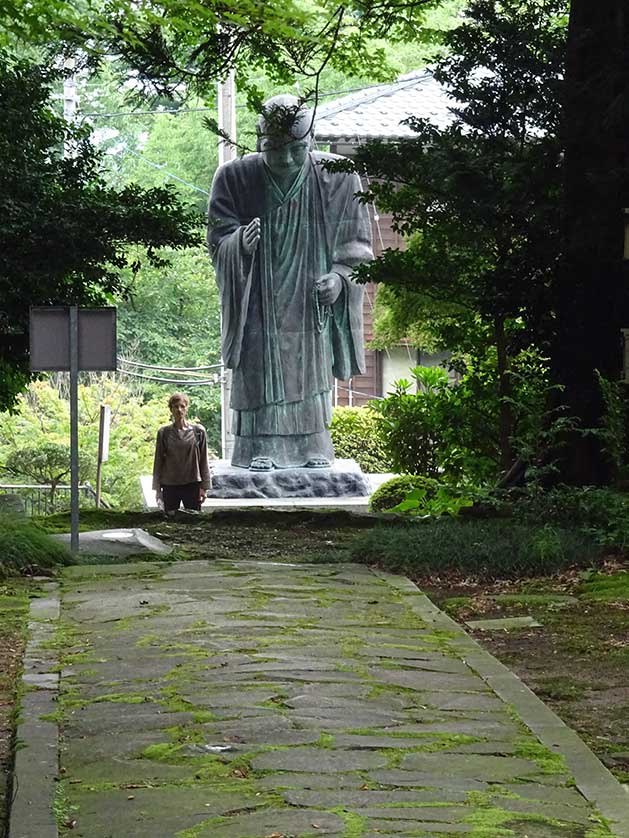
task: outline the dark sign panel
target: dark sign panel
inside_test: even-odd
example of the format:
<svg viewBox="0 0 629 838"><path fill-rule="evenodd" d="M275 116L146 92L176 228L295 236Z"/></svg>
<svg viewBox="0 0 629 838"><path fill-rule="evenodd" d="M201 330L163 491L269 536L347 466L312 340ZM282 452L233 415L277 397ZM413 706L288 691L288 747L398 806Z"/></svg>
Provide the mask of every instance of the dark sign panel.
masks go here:
<svg viewBox="0 0 629 838"><path fill-rule="evenodd" d="M70 371L70 311L69 307L50 307L32 307L30 311L30 368L34 371ZM116 307L78 309L78 369L82 371L111 371L117 369L116 318Z"/></svg>

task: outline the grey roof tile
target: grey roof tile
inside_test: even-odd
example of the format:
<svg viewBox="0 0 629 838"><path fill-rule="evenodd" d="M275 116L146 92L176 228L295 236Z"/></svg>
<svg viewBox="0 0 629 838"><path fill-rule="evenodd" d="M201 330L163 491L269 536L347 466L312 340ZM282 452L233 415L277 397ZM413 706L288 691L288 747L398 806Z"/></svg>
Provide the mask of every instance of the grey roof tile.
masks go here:
<svg viewBox="0 0 629 838"><path fill-rule="evenodd" d="M430 70L422 69L401 77L394 83L371 87L317 106L314 132L319 142L345 141L352 142L374 139L398 139L413 136L413 131L402 122L410 116L426 118L438 128L444 128L454 120L450 108L456 103L443 86L436 82Z"/></svg>

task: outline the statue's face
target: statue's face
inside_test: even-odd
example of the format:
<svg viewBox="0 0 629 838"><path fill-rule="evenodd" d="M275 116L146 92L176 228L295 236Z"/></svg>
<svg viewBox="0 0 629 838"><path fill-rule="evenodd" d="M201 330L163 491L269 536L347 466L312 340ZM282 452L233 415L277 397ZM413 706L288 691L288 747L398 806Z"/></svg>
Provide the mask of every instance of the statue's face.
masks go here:
<svg viewBox="0 0 629 838"><path fill-rule="evenodd" d="M267 137L262 138L259 146L265 163L273 174L279 177L286 176L290 174L295 175L300 171L304 163L310 147L310 137L298 139L288 136L283 138Z"/></svg>

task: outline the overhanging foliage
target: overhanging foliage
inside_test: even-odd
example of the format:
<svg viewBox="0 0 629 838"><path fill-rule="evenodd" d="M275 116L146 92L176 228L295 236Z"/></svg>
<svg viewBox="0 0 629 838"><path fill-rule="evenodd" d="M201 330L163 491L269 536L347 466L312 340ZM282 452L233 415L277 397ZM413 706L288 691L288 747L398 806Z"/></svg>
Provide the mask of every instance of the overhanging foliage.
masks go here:
<svg viewBox="0 0 629 838"><path fill-rule="evenodd" d="M27 343L29 305L65 304L96 305L107 303L114 293L125 292L121 269L131 263L126 250L130 242L143 246L149 264L162 264L158 249L164 246L183 247L198 243L200 219L196 213L184 207L170 188L143 189L133 184L118 191L109 187L100 172L100 159L83 130L71 128L53 112L49 99L50 87L57 75L48 69L11 60L5 54L0 72L0 291L0 409L10 408L30 377L28 369ZM71 146L71 153L63 155L64 144Z"/></svg>

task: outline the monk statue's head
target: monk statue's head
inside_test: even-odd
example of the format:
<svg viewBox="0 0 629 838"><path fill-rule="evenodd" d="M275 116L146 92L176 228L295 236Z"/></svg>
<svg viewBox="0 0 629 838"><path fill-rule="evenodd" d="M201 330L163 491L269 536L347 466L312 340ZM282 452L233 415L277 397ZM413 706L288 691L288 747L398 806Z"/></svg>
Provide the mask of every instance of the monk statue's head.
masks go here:
<svg viewBox="0 0 629 838"><path fill-rule="evenodd" d="M302 168L308 152L312 148L314 115L297 97L286 94L273 97L265 102L257 126L257 150L262 153L266 164L272 173L281 176L297 173Z"/></svg>

